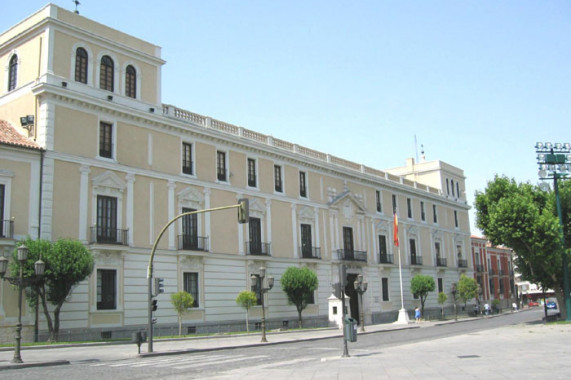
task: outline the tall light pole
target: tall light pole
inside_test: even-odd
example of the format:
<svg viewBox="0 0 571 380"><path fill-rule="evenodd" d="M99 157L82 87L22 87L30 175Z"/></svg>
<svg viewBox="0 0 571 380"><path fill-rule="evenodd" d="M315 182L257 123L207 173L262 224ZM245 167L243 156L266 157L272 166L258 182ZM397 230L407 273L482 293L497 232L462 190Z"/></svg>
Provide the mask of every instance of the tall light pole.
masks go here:
<svg viewBox="0 0 571 380"><path fill-rule="evenodd" d="M559 220L559 224L560 236L563 248L562 258L563 268L563 286L566 316L566 321L571 321L571 304L569 280L568 254L565 245L565 238L563 228L563 221L558 186L559 179L566 179L571 171L571 143L552 143L548 142L544 143L538 142L536 145L537 161L540 169L539 174L540 179L553 179L553 183L556 200L556 204Z"/></svg>
<svg viewBox="0 0 571 380"><path fill-rule="evenodd" d="M366 293L366 291L368 287L368 283L365 281L363 281L363 277L360 273L354 283L354 287L359 296L359 307L360 327L361 325L360 330L361 332L365 332L364 323L364 313L362 300L362 296L365 291Z"/></svg>
<svg viewBox="0 0 571 380"><path fill-rule="evenodd" d="M11 363L23 363L20 352L21 350L22 313L22 303L23 289L28 286L42 279L45 268L45 263L40 259L35 264L35 276L31 277L23 277L23 267L27 260L29 251L27 247L23 244L17 248L17 256L19 264L19 277L5 277L9 260L4 257L0 257L0 278L10 282L12 284L18 286L18 322L16 326L15 344L14 355Z"/></svg>
<svg viewBox="0 0 571 380"><path fill-rule="evenodd" d="M262 266L259 270L259 274L258 276L254 275L251 276L252 282L257 281L258 277L259 276L259 288L261 295L262 316L261 325L262 331L262 335L261 342L267 342L266 335L265 310L265 302L264 298L266 293L273 288L274 284L274 280L273 276L267 276L266 276L266 268ZM267 287L265 280L267 278Z"/></svg>

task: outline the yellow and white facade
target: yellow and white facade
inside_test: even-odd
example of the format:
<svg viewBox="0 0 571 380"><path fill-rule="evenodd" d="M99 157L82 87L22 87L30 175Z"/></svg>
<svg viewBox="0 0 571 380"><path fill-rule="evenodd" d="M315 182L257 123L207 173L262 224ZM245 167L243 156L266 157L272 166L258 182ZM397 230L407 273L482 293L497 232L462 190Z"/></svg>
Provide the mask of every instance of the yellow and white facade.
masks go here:
<svg viewBox="0 0 571 380"><path fill-rule="evenodd" d="M250 223L238 225L235 210L206 213L176 222L164 235L156 252L154 276L165 278L165 294L158 296L157 325L176 325L176 314L170 303L170 293L185 289L196 297L196 306L184 319L191 332L213 329L217 326L244 323L244 311L234 302L239 291L253 287L251 277L263 265L276 279L276 286L267 294L266 305L271 327L298 316L279 286L280 276L288 266L308 266L320 279L314 302L303 313L304 319L327 324L331 284L338 282L340 265L346 265L349 280L348 295L353 296L352 281L361 273L370 285L362 300L366 323L394 320L400 305L398 252L392 241L394 209L398 216L405 307L412 310L417 303L410 293L409 280L417 273L432 275L445 293L461 274L474 275L469 253L470 236L463 170L439 161L416 163L410 158L403 167L382 171L162 103L161 98L161 71L164 64L159 47L50 4L0 35L0 119L11 126L37 148L0 143L0 185L4 185L1 219L13 222L13 235L0 240L3 255L9 256L17 240L28 236L53 240L63 236L83 241L95 255L95 270L88 280L77 286L62 309L62 330L121 335L147 324L146 270L153 241L167 221L185 211L233 205L244 196L250 200ZM7 329L15 324L15 291L4 281L0 286L0 327ZM24 327L33 328L33 312L25 310ZM33 124L21 126L20 117L33 115ZM359 311L355 296L351 299L351 314ZM436 307L436 296L428 297L427 308ZM260 317L262 309L254 308L253 321Z"/></svg>

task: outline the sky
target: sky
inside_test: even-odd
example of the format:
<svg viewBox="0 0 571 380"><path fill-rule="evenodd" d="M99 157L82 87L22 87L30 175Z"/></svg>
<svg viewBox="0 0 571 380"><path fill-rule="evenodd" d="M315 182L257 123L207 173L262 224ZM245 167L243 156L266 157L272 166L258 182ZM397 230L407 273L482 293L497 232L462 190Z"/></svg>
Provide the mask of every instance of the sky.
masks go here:
<svg viewBox="0 0 571 380"><path fill-rule="evenodd" d="M418 158L423 147L427 160L441 160L464 170L472 234L481 234L475 227L474 192L483 190L496 173L524 182L538 183L535 142L571 142L571 2L567 0L463 0L373 0L369 1L313 0L233 0L185 1L80 0L79 11L81 15L162 47L162 58L167 61L162 70L162 102L382 170L404 165L407 157ZM47 1L28 0L3 4L0 31L4 31L46 5ZM75 6L73 0L52 2L73 12Z"/></svg>

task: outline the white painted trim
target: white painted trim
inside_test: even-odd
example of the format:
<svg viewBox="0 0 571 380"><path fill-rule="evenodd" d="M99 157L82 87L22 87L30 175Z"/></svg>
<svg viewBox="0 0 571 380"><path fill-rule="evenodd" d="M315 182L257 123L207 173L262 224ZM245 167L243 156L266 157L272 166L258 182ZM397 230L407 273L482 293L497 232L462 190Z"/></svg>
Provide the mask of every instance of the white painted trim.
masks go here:
<svg viewBox="0 0 571 380"><path fill-rule="evenodd" d="M78 239L85 243L88 241L87 229L88 231L87 221L88 217L87 213L88 209L89 180L89 175L91 171L90 167L87 165L81 165L79 169L81 174L80 175L79 203L79 230Z"/></svg>

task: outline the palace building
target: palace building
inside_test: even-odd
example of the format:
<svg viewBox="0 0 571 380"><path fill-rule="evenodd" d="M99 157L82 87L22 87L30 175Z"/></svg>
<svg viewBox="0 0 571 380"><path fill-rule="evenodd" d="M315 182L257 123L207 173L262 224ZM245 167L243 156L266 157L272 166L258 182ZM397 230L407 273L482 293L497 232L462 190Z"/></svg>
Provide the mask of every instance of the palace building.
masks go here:
<svg viewBox="0 0 571 380"><path fill-rule="evenodd" d="M161 71L164 64L160 47L50 4L0 34L0 64L4 70L0 84L0 254L10 258L19 240L73 238L83 242L95 256L95 267L89 279L76 286L61 310L61 337L121 337L147 325L147 267L153 243L166 223L181 213L237 204L239 198L249 198L249 223L238 224L235 209L191 215L174 222L160 241L154 260L154 276L164 278L165 293L158 296L157 330L177 325L177 315L170 302L170 294L184 289L194 296L195 306L184 317L185 331L198 332L245 328L245 312L235 301L238 292L247 289L259 290L255 277L264 266L277 284L264 297L269 328L293 326L298 314L279 286L280 276L290 266L306 266L316 273L320 282L312 303L303 312L304 324L328 325L328 303L342 266L346 269L350 314L357 318L361 306L366 324L395 321L400 308L399 253L402 265L404 307L410 311L420 304L410 293L410 279L417 274L433 275L439 291L448 293L461 274L474 277L464 171L445 162L407 159L403 167L379 170L161 102ZM0 339L11 340L17 317L17 292L4 280L0 284ZM24 302L24 339L31 340L36 315ZM360 306L352 283L361 274L369 284ZM393 244L393 212L398 216L399 248ZM260 305L251 310L250 323L259 321L262 311ZM435 295L427 300L427 309L439 310ZM46 326L40 313L40 336L45 336Z"/></svg>

